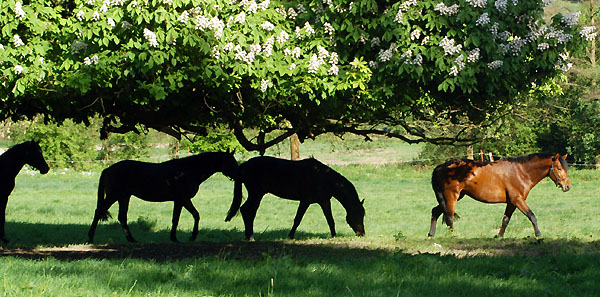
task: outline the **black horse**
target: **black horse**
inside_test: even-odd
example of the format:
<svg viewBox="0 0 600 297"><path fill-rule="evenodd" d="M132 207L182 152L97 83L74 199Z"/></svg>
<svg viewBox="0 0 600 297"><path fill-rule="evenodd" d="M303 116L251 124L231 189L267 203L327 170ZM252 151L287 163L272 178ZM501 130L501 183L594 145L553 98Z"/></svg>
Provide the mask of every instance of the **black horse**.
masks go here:
<svg viewBox="0 0 600 297"><path fill-rule="evenodd" d="M8 243L5 233L4 224L5 226L5 212L8 200L8 197L15 187L15 178L25 164L29 165L40 171L41 174L45 174L49 171L49 167L44 159L42 151L38 143L34 141L29 141L14 146L1 155L0 156L0 212L0 238L3 242Z"/></svg>
<svg viewBox="0 0 600 297"><path fill-rule="evenodd" d="M143 200L154 202L174 201L172 224L170 239L177 242L176 231L181 211L183 207L191 213L194 219L194 227L190 241L195 240L198 232L199 214L190 200L196 195L201 183L217 172L221 172L229 178L234 178L237 171L238 164L232 153L218 152L210 152L184 158L171 160L161 163L150 163L128 160L121 161L103 170L99 180L97 208L88 235L89 243L93 242L95 231L99 220L106 220L109 215L108 210L117 200L119 204L118 219L129 242L135 242L127 224L127 215L130 198L133 195Z"/></svg>
<svg viewBox="0 0 600 297"><path fill-rule="evenodd" d="M340 174L317 160L312 158L299 161L292 161L270 157L255 157L240 165L238 177L235 181L234 196L231 207L225 221L230 221L239 208L243 217L245 228L245 235L248 240L253 241L253 222L261 200L266 193L270 193L282 198L300 201L293 225L288 237L293 238L296 230L300 223L302 218L310 204L318 203L321 207L328 223L332 237L336 235L330 200L333 195L347 211L346 220L357 236L363 236L365 232L363 223L365 212L363 205L364 200L360 201L357 193L353 184ZM244 183L248 192L248 200L240 207L242 200L242 183Z"/></svg>

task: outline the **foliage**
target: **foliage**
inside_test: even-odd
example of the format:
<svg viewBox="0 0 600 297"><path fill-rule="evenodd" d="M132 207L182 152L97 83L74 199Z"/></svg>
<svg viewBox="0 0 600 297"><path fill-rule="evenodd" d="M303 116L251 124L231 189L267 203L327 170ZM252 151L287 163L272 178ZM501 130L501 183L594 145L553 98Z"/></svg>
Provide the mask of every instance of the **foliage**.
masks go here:
<svg viewBox="0 0 600 297"><path fill-rule="evenodd" d="M224 152L234 152L242 153L246 152L236 139L234 135L227 129L223 127L219 127L210 130L206 136L198 135L193 135L180 141L174 146L172 144L173 150L182 147L187 148L189 152L194 154L206 152L213 152L217 151Z"/></svg>
<svg viewBox="0 0 600 297"><path fill-rule="evenodd" d="M439 118L455 121L460 118L478 122L486 119L487 112L500 108L531 88L533 82L539 84L559 73L566 62L565 52L582 49L591 33L582 34L577 15L556 15L547 26L542 19L544 0L506 1L472 0L449 5L436 0L420 1L299 1L159 0L135 1L123 0L21 1L7 0L0 3L0 58L1 62L0 115L4 118L47 114L59 122L68 117L80 122L97 113L105 117L103 129L120 132L136 130L139 124L176 135L188 132L203 135L212 127L223 124L234 130L236 138L247 150L263 150L297 133L302 140L326 132L390 135L408 141L452 142L463 135L438 136L426 134L410 123L413 119L437 123ZM253 140L246 137L247 128L258 128L263 134L279 130L279 135L264 143L261 136ZM403 127L394 134L387 128L399 125Z"/></svg>
<svg viewBox="0 0 600 297"><path fill-rule="evenodd" d="M51 121L46 123L39 117L31 121L7 122L5 127L6 133L12 145L33 139L39 141L45 157L51 168L58 169L68 168L78 170L92 170L101 168L122 159L139 159L148 156L148 140L145 135L132 132L121 134L112 134L106 139L100 142L98 135L101 123L99 119L95 118L89 119L88 125L75 123L71 120L66 120L59 124Z"/></svg>

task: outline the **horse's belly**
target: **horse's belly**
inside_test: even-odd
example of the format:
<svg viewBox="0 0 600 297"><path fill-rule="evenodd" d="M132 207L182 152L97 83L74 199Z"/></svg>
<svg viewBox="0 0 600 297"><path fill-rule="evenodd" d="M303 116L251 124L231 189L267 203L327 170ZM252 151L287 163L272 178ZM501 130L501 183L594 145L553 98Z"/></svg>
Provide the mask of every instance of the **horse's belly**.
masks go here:
<svg viewBox="0 0 600 297"><path fill-rule="evenodd" d="M507 201L506 196L506 191L504 187L500 187L497 185L480 185L477 187L471 187L467 186L464 190L468 196L472 197L472 198L481 202L490 203L504 203Z"/></svg>

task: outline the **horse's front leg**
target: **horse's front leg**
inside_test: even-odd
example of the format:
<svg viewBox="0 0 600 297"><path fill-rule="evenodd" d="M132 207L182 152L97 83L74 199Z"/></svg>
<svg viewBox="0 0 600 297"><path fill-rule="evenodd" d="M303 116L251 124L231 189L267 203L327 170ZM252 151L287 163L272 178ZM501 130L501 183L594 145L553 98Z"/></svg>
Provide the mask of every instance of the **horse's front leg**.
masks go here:
<svg viewBox="0 0 600 297"><path fill-rule="evenodd" d="M193 205L191 201L192 200L185 200L183 205L186 209L188 211L191 213L194 219L194 225L193 229L192 234L189 240L191 241L195 241L196 237L197 238L199 222L199 214L195 207Z"/></svg>
<svg viewBox="0 0 600 297"><path fill-rule="evenodd" d="M129 228L127 221L127 214L129 205L130 197L131 196L127 196L118 200L119 206L119 212L118 219L122 227L125 234L126 238L129 242L137 242L133 237Z"/></svg>
<svg viewBox="0 0 600 297"><path fill-rule="evenodd" d="M330 230L331 236L334 237L336 236L335 225L335 223L332 215L330 199L326 199L326 200L320 203L319 204L322 209Z"/></svg>
<svg viewBox="0 0 600 297"><path fill-rule="evenodd" d="M5 212L8 199L8 195L0 198L0 238L4 243L8 243L10 241L6 238L5 233Z"/></svg>
<svg viewBox="0 0 600 297"><path fill-rule="evenodd" d="M176 200L175 199L174 204L172 220L172 227L170 237L171 241L175 242L179 242L176 237L176 231L178 224L181 212L183 205L180 201Z"/></svg>
<svg viewBox="0 0 600 297"><path fill-rule="evenodd" d="M296 216L295 216L293 225L290 232L289 231L288 237L289 239L293 239L296 231L306 211L310 204L306 202L302 201L301 201L297 210Z"/></svg>
<svg viewBox="0 0 600 297"><path fill-rule="evenodd" d="M535 215L525 202L524 199L518 199L515 204L518 209L524 214L528 217L533 226L536 239L541 239L541 233L539 229L538 230L537 220Z"/></svg>
<svg viewBox="0 0 600 297"><path fill-rule="evenodd" d="M508 225L512 215L516 208L516 206L508 201L505 211L502 221L502 224L498 234L496 237L501 239L504 235L507 225Z"/></svg>

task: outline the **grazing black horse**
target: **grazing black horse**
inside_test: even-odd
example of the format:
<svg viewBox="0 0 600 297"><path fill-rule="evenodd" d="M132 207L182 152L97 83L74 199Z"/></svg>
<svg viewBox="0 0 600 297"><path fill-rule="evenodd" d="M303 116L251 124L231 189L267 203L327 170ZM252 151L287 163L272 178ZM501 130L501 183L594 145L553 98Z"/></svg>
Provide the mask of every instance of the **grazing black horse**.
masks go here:
<svg viewBox="0 0 600 297"><path fill-rule="evenodd" d="M0 238L3 242L8 243L5 233L4 227L5 223L5 212L8 200L8 197L15 187L15 178L25 164L29 165L40 171L41 174L45 174L49 171L49 167L44 159L42 151L38 143L34 141L29 141L14 146L1 155L0 156Z"/></svg>
<svg viewBox="0 0 600 297"><path fill-rule="evenodd" d="M340 174L317 160L312 158L299 161L292 161L270 157L255 157L240 165L238 177L235 181L234 196L231 207L225 221L230 221L239 208L245 224L245 235L248 240L253 241L253 222L261 200L266 193L270 193L282 198L300 201L293 225L288 237L293 238L296 230L300 223L302 218L310 204L318 203L321 207L328 223L332 237L336 235L330 200L333 195L347 211L346 220L357 236L363 236L365 232L363 223L365 212L363 205L364 200L360 201L357 193L353 184ZM248 200L240 207L242 200L242 182L246 187L248 194Z"/></svg>
<svg viewBox="0 0 600 297"><path fill-rule="evenodd" d="M109 215L108 210L117 200L119 204L118 219L129 242L135 242L127 224L127 215L130 198L133 195L143 200L154 202L174 201L172 224L170 239L177 242L176 231L181 211L183 207L191 213L194 219L194 227L190 241L195 240L198 232L199 214L190 200L196 195L201 183L217 172L221 172L229 178L234 178L237 171L238 164L232 153L218 152L208 152L184 158L171 160L161 163L150 163L128 160L121 161L103 170L99 180L97 208L88 234L89 242L93 242L95 231L99 220L106 220Z"/></svg>

